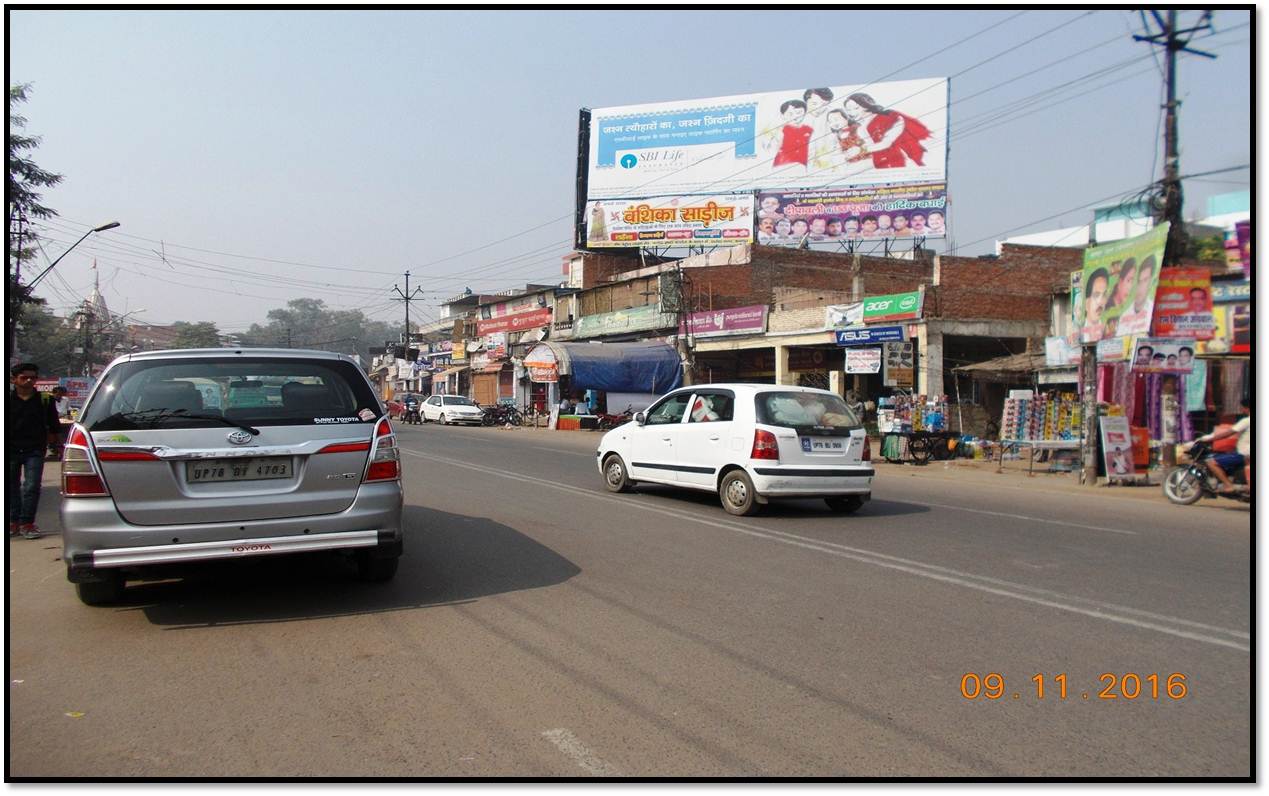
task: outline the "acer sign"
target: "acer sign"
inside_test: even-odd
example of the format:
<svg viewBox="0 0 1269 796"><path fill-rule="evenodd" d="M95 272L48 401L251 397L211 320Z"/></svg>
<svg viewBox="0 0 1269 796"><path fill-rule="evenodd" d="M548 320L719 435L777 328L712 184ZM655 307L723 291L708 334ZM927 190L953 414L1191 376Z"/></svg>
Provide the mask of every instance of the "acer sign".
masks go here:
<svg viewBox="0 0 1269 796"><path fill-rule="evenodd" d="M863 302L863 319L865 323L881 321L902 320L913 320L921 318L922 300L923 294L919 291L913 291L904 293L893 294L866 298Z"/></svg>
<svg viewBox="0 0 1269 796"><path fill-rule="evenodd" d="M494 333L521 331L550 325L552 321L552 310L547 307L484 320L477 321L477 333L481 336Z"/></svg>

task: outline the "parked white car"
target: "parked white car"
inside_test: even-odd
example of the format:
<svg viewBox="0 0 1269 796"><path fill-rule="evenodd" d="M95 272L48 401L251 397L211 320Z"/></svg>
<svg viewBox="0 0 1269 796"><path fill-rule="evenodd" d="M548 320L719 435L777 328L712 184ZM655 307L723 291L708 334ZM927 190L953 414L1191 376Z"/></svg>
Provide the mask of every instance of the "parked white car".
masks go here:
<svg viewBox="0 0 1269 796"><path fill-rule="evenodd" d="M479 405L466 396L440 395L433 395L422 403L420 411L422 422L436 421L443 424L456 423L473 423L479 425L483 417L483 413Z"/></svg>
<svg viewBox="0 0 1269 796"><path fill-rule="evenodd" d="M838 395L824 390L791 386L750 384L715 384L681 388L665 395L646 410L602 437L597 452L597 463L609 491L625 492L640 481L716 492L728 513L745 516L758 512L769 500L783 498L824 498L832 510L851 514L870 499L873 471L867 437L861 422Z"/></svg>

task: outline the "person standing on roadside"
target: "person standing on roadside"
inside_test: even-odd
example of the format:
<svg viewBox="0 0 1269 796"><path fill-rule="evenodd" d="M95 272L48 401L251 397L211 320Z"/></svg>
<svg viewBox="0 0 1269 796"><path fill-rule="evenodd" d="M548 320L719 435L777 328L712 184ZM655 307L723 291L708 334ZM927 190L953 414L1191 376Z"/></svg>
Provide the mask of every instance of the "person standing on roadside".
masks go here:
<svg viewBox="0 0 1269 796"><path fill-rule="evenodd" d="M35 382L38 377L38 366L32 363L20 363L11 369L12 389L9 394L6 412L8 431L6 438L6 488L9 506L9 535L33 539L39 538L43 535L34 523L40 494L45 452L48 446L57 442L60 426L53 397L36 391Z"/></svg>
<svg viewBox="0 0 1269 796"><path fill-rule="evenodd" d="M58 386L51 390L52 400L59 422L56 432L57 436L56 442L50 446L50 454L55 458L60 458L66 435L66 426L60 421L70 417L70 404L65 387Z"/></svg>

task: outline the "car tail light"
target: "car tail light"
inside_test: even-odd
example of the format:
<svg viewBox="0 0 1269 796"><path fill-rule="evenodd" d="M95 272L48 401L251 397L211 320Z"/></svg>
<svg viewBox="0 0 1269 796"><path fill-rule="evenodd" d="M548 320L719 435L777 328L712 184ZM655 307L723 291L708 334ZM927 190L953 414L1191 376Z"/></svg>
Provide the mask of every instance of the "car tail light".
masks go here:
<svg viewBox="0 0 1269 796"><path fill-rule="evenodd" d="M328 445L317 451L318 454L354 452L364 452L370 449L370 442L356 442L354 443L337 443Z"/></svg>
<svg viewBox="0 0 1269 796"><path fill-rule="evenodd" d="M116 451L108 450L98 450L97 455L98 461L160 461L160 458L154 453L147 451L138 451L130 450Z"/></svg>
<svg viewBox="0 0 1269 796"><path fill-rule="evenodd" d="M755 432L750 458L755 459L778 460L779 456L778 443L776 437L772 432L758 428Z"/></svg>
<svg viewBox="0 0 1269 796"><path fill-rule="evenodd" d="M861 461L871 461L871 449L869 437L865 436L863 438L863 444L861 456Z"/></svg>
<svg viewBox="0 0 1269 796"><path fill-rule="evenodd" d="M400 480L399 451L395 443L395 435L386 416L379 420L375 430L375 437L369 462L363 482Z"/></svg>
<svg viewBox="0 0 1269 796"><path fill-rule="evenodd" d="M101 477L93 458L91 443L86 433L79 424L73 425L63 449L62 468L62 492L64 497L96 497L109 496L109 491Z"/></svg>

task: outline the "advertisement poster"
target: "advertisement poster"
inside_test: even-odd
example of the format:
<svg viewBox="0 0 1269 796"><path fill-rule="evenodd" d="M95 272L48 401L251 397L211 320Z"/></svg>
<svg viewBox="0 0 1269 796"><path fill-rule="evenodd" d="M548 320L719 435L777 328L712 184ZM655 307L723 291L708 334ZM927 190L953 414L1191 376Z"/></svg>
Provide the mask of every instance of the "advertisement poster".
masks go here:
<svg viewBox="0 0 1269 796"><path fill-rule="evenodd" d="M827 305L826 310L826 328L831 329L855 326L863 323L863 302L857 302L847 305Z"/></svg>
<svg viewBox="0 0 1269 796"><path fill-rule="evenodd" d="M1106 337L1140 335L1149 333L1163 252L1169 225L1165 222L1142 235L1085 249L1079 300L1075 305L1075 321L1080 330L1080 338L1083 343L1093 343Z"/></svg>
<svg viewBox="0 0 1269 796"><path fill-rule="evenodd" d="M688 315L685 324L680 324L680 333L686 332L698 338L714 337L740 334L761 333L765 331L767 319L767 305L753 305L745 307L733 308L720 310L695 312Z"/></svg>
<svg viewBox="0 0 1269 796"><path fill-rule="evenodd" d="M1060 336L1045 337L1045 367L1063 367L1080 364L1081 352L1080 346L1074 345L1064 337Z"/></svg>
<svg viewBox="0 0 1269 796"><path fill-rule="evenodd" d="M1250 228L1251 224L1250 220L1236 222L1235 231L1235 239L1237 244L1238 258L1244 271L1244 275L1250 278L1251 263L1250 258Z"/></svg>
<svg viewBox="0 0 1269 796"><path fill-rule="evenodd" d="M881 368L882 350L876 347L868 347L864 348L847 348L845 352L845 372L849 374L872 374L879 373Z"/></svg>
<svg viewBox="0 0 1269 796"><path fill-rule="evenodd" d="M1214 323L1210 271L1202 268L1178 268L1168 267L1160 270L1158 289L1156 293L1152 334L1161 337L1182 337L1196 339L1210 339L1213 333Z"/></svg>
<svg viewBox="0 0 1269 796"><path fill-rule="evenodd" d="M1130 369L1138 372L1153 373L1190 373L1196 353L1196 345L1194 341L1186 339L1143 337L1133 339L1133 356Z"/></svg>
<svg viewBox="0 0 1269 796"><path fill-rule="evenodd" d="M884 379L884 386L896 387L911 389L914 383L915 359L914 344L910 342L886 342L883 346L885 368Z"/></svg>
<svg viewBox="0 0 1269 796"><path fill-rule="evenodd" d="M505 332L488 333L485 337L485 349L490 360L505 359L507 352L507 336Z"/></svg>
<svg viewBox="0 0 1269 796"><path fill-rule="evenodd" d="M907 182L945 182L949 99L948 80L936 78L834 86L805 86L781 91L594 109L589 113L587 200L645 196L650 183L660 192L679 195L771 189L788 190L811 189L830 184L846 187Z"/></svg>
<svg viewBox="0 0 1269 796"><path fill-rule="evenodd" d="M477 334L484 336L498 332L521 331L550 325L552 321L552 310L548 307L477 321Z"/></svg>
<svg viewBox="0 0 1269 796"><path fill-rule="evenodd" d="M1104 416L1099 418L1105 470L1108 477L1135 477L1135 468L1133 459L1131 433L1127 417L1121 416Z"/></svg>
<svg viewBox="0 0 1269 796"><path fill-rule="evenodd" d="M1096 345L1096 362L1119 362L1128 360L1130 354L1132 338L1124 337L1114 337L1100 340Z"/></svg>
<svg viewBox="0 0 1269 796"><path fill-rule="evenodd" d="M827 191L760 193L758 197L758 244L778 246L798 246L804 241L814 244L847 241L892 240L946 237L946 183L923 184L857 188Z"/></svg>
<svg viewBox="0 0 1269 796"><path fill-rule="evenodd" d="M753 241L754 203L752 195L741 195L677 196L630 200L612 199L588 202L586 213L587 246L591 248L614 248L654 246L740 245Z"/></svg>
<svg viewBox="0 0 1269 796"><path fill-rule="evenodd" d="M1195 342L1196 353L1203 355L1228 354L1234 353L1243 354L1250 354L1251 330L1250 304L1243 303L1235 304L1219 304L1214 307L1214 331L1210 340Z"/></svg>
<svg viewBox="0 0 1269 796"><path fill-rule="evenodd" d="M1202 411L1206 410L1207 369L1208 363L1206 359L1197 358L1193 360L1191 372L1185 382L1186 390L1186 406L1185 411L1189 412Z"/></svg>

